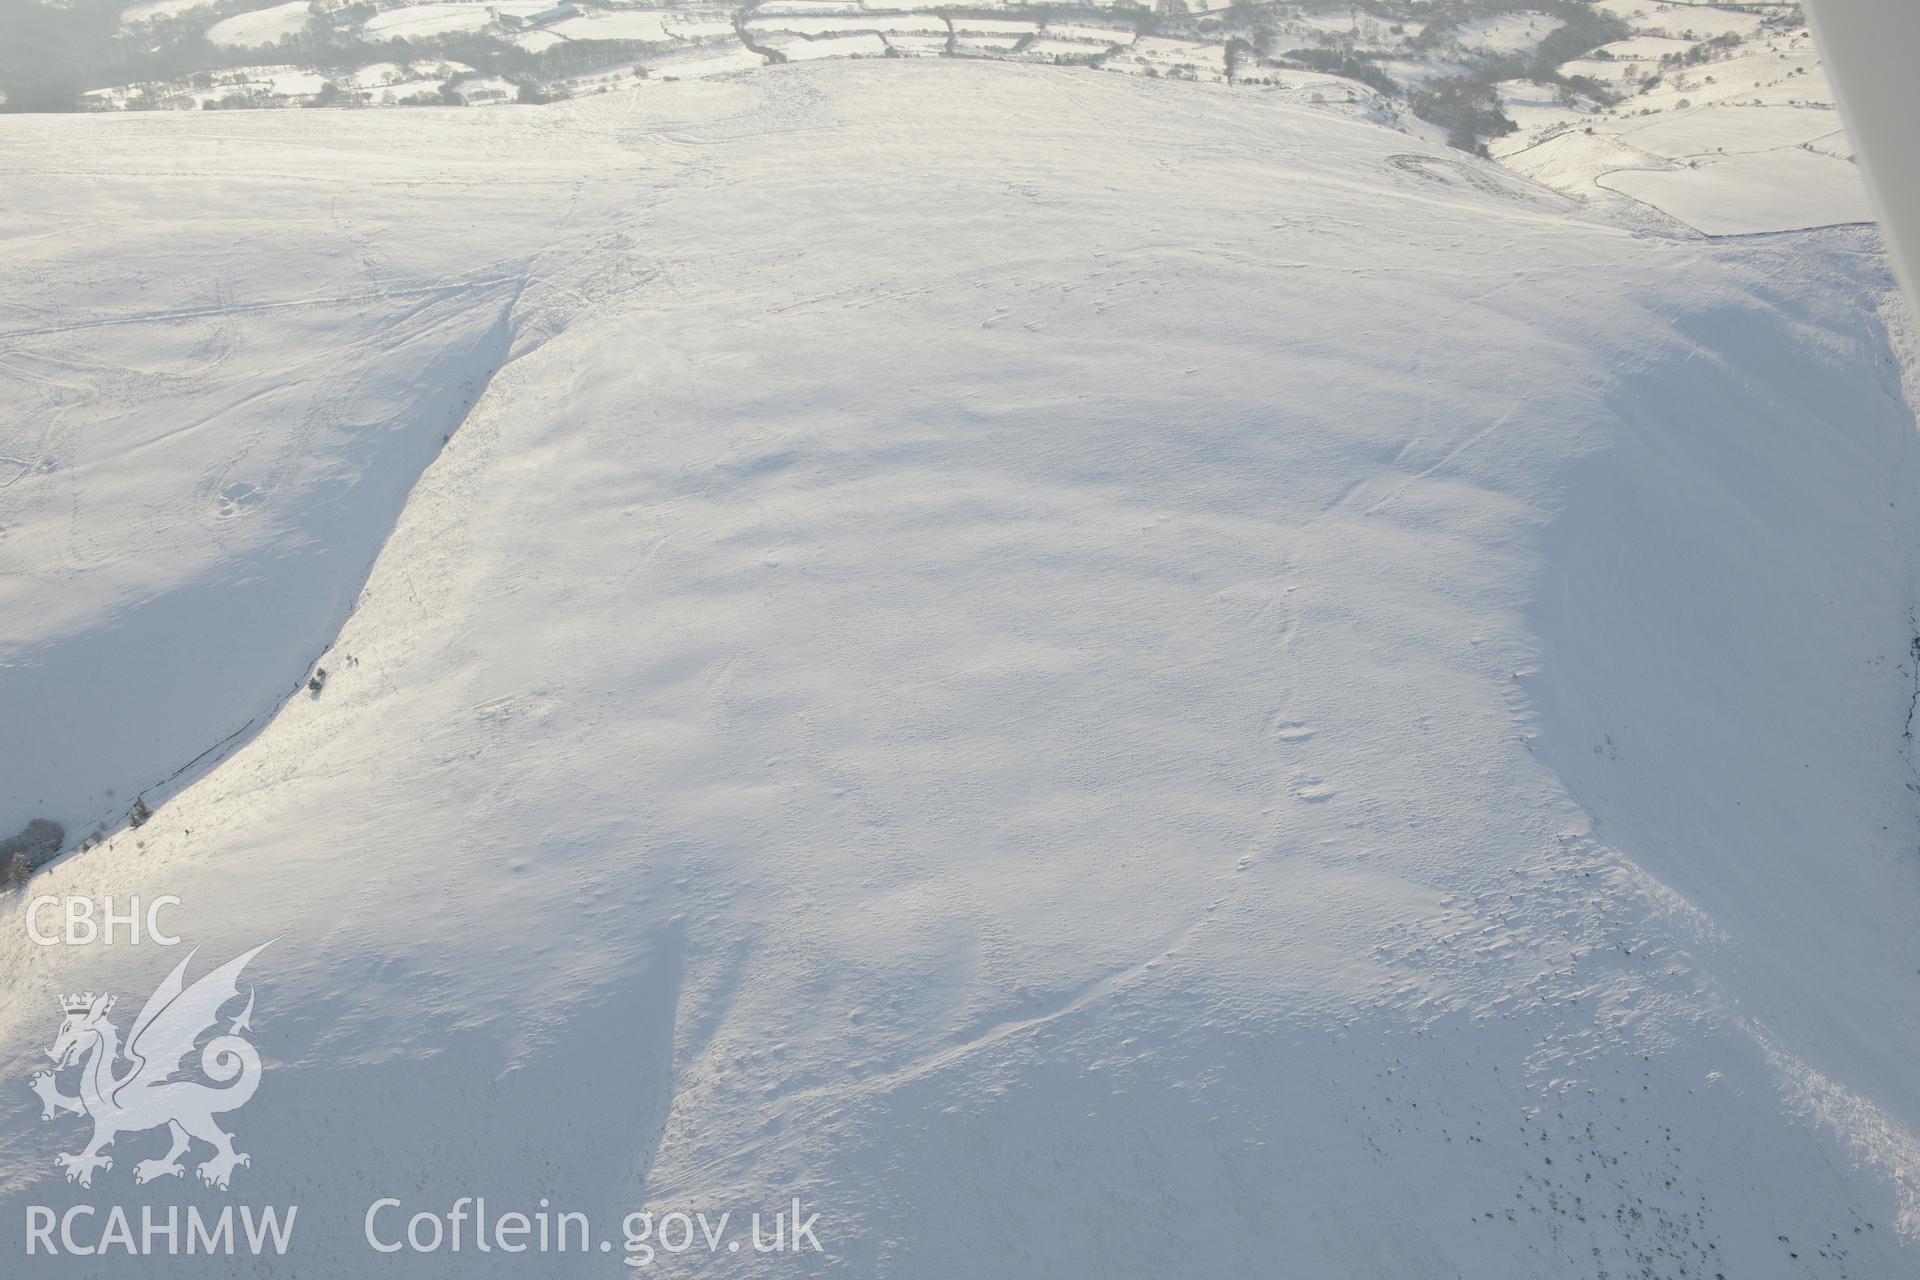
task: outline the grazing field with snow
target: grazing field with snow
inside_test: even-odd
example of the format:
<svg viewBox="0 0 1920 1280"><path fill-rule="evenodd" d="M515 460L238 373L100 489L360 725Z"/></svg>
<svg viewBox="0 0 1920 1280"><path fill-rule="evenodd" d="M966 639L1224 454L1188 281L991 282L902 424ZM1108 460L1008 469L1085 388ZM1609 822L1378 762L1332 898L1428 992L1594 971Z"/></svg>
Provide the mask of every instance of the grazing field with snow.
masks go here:
<svg viewBox="0 0 1920 1280"><path fill-rule="evenodd" d="M287 1257L150 1257L147 1276L602 1276L621 1272L623 1213L817 1210L821 1251L782 1258L783 1274L923 1277L1299 1275L1897 1277L1920 1259L1916 806L1910 727L1920 460L1902 376L1907 321L1871 228L1724 240L1608 217L1611 208L1300 95L1032 65L877 59L667 85L654 80L539 110L10 116L0 126L0 407L0 830L43 816L107 838L36 875L34 893L181 899L168 919L210 965L277 938L248 971L261 1091L224 1121L250 1156L229 1193L132 1173L166 1138L128 1133L84 1188L53 1167L85 1132L29 1092L69 991L151 992L185 951L34 946L18 893L1 901L0 1246L17 1254L28 1205L298 1203ZM442 1214L462 1196L588 1213L607 1253L372 1253L362 1224L376 1196ZM662 1274L749 1276L769 1264L727 1249L649 1256ZM34 1277L99 1276L97 1258L34 1257Z"/></svg>

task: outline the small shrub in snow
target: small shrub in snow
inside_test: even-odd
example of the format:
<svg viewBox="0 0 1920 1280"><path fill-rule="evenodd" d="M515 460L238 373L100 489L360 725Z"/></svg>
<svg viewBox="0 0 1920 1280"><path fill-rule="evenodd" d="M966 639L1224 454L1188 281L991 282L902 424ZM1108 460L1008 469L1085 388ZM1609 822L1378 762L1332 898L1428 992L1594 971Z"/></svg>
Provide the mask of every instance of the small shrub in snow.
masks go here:
<svg viewBox="0 0 1920 1280"><path fill-rule="evenodd" d="M65 831L60 824L44 818L37 818L30 821L19 833L0 841L0 888L21 884L39 867L57 856L64 841Z"/></svg>

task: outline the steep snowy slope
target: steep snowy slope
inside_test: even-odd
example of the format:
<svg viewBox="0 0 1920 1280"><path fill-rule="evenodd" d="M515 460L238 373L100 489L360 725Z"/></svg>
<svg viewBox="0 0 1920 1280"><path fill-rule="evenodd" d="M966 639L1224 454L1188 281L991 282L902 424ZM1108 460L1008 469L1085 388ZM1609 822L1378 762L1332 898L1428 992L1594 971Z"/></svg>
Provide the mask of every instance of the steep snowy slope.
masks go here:
<svg viewBox="0 0 1920 1280"><path fill-rule="evenodd" d="M326 663L333 675L132 831L37 878L36 892L182 898L170 918L209 965L277 936L253 966L265 1083L227 1123L252 1158L227 1192L129 1175L165 1138L128 1134L85 1190L53 1168L85 1135L27 1093L68 990L114 990L131 1009L180 958L166 947L36 948L9 903L0 955L14 977L0 1011L0 1220L14 1250L31 1204L298 1204L287 1257L120 1262L150 1275L621 1275L623 1212L816 1210L824 1254L655 1253L657 1271L915 1276L1899 1276L1920 1251L1915 820L1903 731L1912 690L1913 423L1877 308L1890 282L1865 232L1717 244L1638 235L1583 219L1561 196L1398 135L1245 92L1004 66L873 64L674 85L549 112L10 121L0 165L46 211L98 201L167 211L204 238L109 220L94 271L111 282L143 236L172 256L169 274L228 271L227 311L304 295L300 271L373 242L448 309L443 323L393 289L248 334L244 362L174 366L177 400L128 398L162 437L259 388L391 442L301 437L291 409L190 432L159 475L128 470L97 415L75 529L141 543L83 512L153 506L155 529L197 520L173 476L256 441L311 486L264 487L275 531L205 552L179 590L310 573L292 594L352 593L366 549L385 543ZM610 1253L375 1255L361 1225L379 1197L442 1214L461 1196L587 1211ZM48 656L0 674L33 690L120 614L75 572L44 589L73 612L7 623ZM276 607L249 632L206 616L178 631L209 673L268 647L289 661L333 637ZM166 714L138 683L70 756ZM466 390L433 368L492 380L414 485ZM34 1258L34 1275L100 1275L97 1260ZM357 212L337 233L310 213L336 194ZM305 528L324 570L275 552ZM246 201L223 200L209 174L245 174ZM33 300L47 329L70 310L50 289ZM5 771L43 766L10 736ZM344 358L312 362L337 324Z"/></svg>
<svg viewBox="0 0 1920 1280"><path fill-rule="evenodd" d="M303 682L320 646L338 629L411 484L524 331L505 321L592 177L594 138L569 136L563 163L548 166L539 127L512 138L446 120L410 155L381 157L394 134L346 122L306 133L287 162L243 160L247 131L120 130L111 153L60 154L8 178L7 248L0 266L0 664L0 722L16 727L21 752L0 775L0 831L9 835L35 816L59 821L76 841L99 825L117 828L133 802L197 756L210 764ZM14 147L63 146L60 130L25 123L12 131ZM351 182L326 181L337 144L351 149ZM509 194L492 189L500 165L517 175Z"/></svg>

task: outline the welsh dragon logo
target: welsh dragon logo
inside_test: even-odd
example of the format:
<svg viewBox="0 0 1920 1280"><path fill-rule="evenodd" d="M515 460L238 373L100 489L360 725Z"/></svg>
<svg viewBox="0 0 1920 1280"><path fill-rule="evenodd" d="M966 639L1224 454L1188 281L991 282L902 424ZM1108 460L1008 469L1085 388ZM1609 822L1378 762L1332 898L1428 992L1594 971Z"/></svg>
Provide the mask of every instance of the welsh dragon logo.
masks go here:
<svg viewBox="0 0 1920 1280"><path fill-rule="evenodd" d="M55 1159L70 1181L89 1187L96 1169L111 1170L113 1159L101 1153L120 1135L166 1126L171 1147L162 1157L137 1161L133 1170L137 1183L184 1174L181 1160L196 1139L215 1148L212 1156L197 1166L198 1177L208 1185L227 1190L235 1166L251 1164L214 1117L246 1105L258 1087L262 1067L255 1047L239 1033L250 1029L254 993L248 988L246 1009L200 1050L200 1070L223 1088L179 1077L202 1034L218 1025L221 1008L239 995L238 979L246 966L269 942L244 953L186 987L183 978L192 954L178 964L146 1002L134 1023L123 1050L116 1027L107 1019L115 998L105 995L67 996L61 1002L65 1018L48 1053L57 1067L36 1073L30 1086L42 1101L44 1120L63 1112L89 1115L95 1124L92 1139L81 1154L59 1154ZM70 1097L60 1091L55 1074L80 1063L79 1094Z"/></svg>

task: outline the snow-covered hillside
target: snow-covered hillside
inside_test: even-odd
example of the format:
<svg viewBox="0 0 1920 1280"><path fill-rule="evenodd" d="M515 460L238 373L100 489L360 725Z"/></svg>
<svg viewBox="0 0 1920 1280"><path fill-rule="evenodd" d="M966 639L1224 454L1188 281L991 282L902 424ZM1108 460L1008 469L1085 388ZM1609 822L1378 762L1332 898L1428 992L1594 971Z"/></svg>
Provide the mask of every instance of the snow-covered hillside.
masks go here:
<svg viewBox="0 0 1920 1280"><path fill-rule="evenodd" d="M635 4L620 0L368 0L353 4L282 4L231 13L183 0L145 0L124 10L116 32L94 34L98 64L66 106L86 110L171 110L525 104L629 90L635 80L731 76L786 62L923 57L1005 60L1236 86L1344 112L1501 162L1626 222L1726 236L1871 222L1870 207L1813 36L1797 4L1785 0L1721 5L1674 0L1265 0L1228 4L1184 0L945 4L930 0L755 0L730 10L696 0ZM0 58L0 95L10 79Z"/></svg>
<svg viewBox="0 0 1920 1280"><path fill-rule="evenodd" d="M17 896L0 917L0 1229L15 1252L29 1204L298 1204L287 1257L116 1260L107 1275L619 1275L623 1212L817 1210L824 1255L658 1254L654 1271L901 1276L1898 1277L1920 1258L1916 786L1906 733L1914 688L1915 441L1885 260L1868 228L1714 242L1609 225L1547 186L1381 127L1243 90L1000 63L877 61L660 85L536 111L28 117L6 121L0 518L0 826L45 814L113 838L36 876L34 893L181 897L169 918L208 966L278 937L254 964L261 1092L227 1122L252 1158L227 1192L130 1173L165 1137L127 1134L89 1189L62 1182L52 1159L85 1139L28 1092L69 991L114 991L136 1008L185 948L32 945ZM361 1226L377 1197L443 1214L460 1196L589 1212L610 1254L375 1254ZM32 1275L102 1275L98 1259L33 1258ZM113 809L144 789L157 813L127 830ZM325 688L285 699L327 644Z"/></svg>

